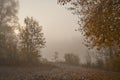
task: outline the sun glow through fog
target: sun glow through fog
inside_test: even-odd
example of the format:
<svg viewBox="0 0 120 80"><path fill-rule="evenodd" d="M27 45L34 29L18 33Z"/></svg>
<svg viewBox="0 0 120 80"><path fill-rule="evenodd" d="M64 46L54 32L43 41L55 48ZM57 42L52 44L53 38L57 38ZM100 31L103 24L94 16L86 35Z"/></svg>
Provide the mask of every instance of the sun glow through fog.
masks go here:
<svg viewBox="0 0 120 80"><path fill-rule="evenodd" d="M14 30L14 31L17 36L19 34L19 30L17 29Z"/></svg>

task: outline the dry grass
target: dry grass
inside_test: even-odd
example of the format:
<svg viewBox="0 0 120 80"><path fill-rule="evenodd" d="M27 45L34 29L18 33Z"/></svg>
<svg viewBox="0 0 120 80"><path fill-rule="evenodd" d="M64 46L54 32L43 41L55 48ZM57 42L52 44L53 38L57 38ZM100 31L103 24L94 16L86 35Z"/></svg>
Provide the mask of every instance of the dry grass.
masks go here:
<svg viewBox="0 0 120 80"><path fill-rule="evenodd" d="M12 67L0 67L0 80L120 80L120 73L115 72L101 71L103 70L90 69L75 67L63 68L65 67L59 68L51 68L47 69L43 67L36 67L32 68L34 67L28 68L29 67L23 68L16 67L18 68Z"/></svg>

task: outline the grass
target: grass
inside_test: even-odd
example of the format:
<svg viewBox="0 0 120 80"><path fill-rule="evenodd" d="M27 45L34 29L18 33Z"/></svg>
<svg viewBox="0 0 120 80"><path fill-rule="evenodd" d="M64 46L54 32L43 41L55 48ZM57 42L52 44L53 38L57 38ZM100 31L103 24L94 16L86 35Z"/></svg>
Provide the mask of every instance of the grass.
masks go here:
<svg viewBox="0 0 120 80"><path fill-rule="evenodd" d="M71 66L63 67L65 66L57 67L53 67L49 68L49 64L46 68L45 66L39 67L41 66L37 67L39 66L35 67L23 67L25 68L17 67L0 67L0 80L120 80L120 73L116 72L105 71L103 70L93 69L80 67L76 66L78 67Z"/></svg>

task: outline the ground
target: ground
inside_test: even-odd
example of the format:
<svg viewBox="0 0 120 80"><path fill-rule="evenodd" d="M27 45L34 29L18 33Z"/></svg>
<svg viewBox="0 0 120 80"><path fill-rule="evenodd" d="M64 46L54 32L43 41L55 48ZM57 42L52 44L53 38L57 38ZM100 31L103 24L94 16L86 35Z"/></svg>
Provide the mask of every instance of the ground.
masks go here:
<svg viewBox="0 0 120 80"><path fill-rule="evenodd" d="M50 67L49 66L45 67L21 67L23 68L19 67L0 67L0 80L120 80L120 73L118 72L114 72L101 70L95 69L85 68L77 66L78 67L68 66L54 67Z"/></svg>

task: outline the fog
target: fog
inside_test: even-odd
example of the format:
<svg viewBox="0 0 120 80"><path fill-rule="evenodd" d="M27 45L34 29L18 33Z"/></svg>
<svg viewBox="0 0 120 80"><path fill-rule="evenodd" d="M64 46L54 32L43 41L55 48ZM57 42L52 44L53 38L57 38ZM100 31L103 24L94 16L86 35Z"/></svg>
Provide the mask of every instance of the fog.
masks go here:
<svg viewBox="0 0 120 80"><path fill-rule="evenodd" d="M120 19L119 15L120 9L120 5L119 7L120 0L81 0L0 0L0 80L111 80L120 80L120 26L119 28L120 23ZM82 25L82 29L84 36L82 35L80 31L77 31L78 27L80 30L80 25ZM88 48L84 46L84 41L88 42ZM77 14L74 15L72 14L72 10ZM79 16L79 21L77 16ZM70 8L71 4L72 8ZM71 10L66 9L68 8ZM68 4L65 3L68 2ZM19 4L20 1L20 6Z"/></svg>
<svg viewBox="0 0 120 80"><path fill-rule="evenodd" d="M52 60L52 56L53 56L55 51L57 51L59 53L60 59L61 61L63 58L64 53L71 53L71 52L79 55L81 59L82 62L84 62L84 57L86 52L87 52L86 48L87 49L82 43L83 43L83 38L80 32L75 31L75 29L77 29L79 27L77 23L77 16L73 15L70 10L69 12L64 5L63 7L57 4L57 0L20 0L20 4L19 13L18 15L20 20L20 23L23 24L23 19L27 16L31 17L32 16L38 21L39 21L41 26L43 26L43 32L46 39L46 46L43 50L42 48L42 56L48 59L48 60Z"/></svg>

